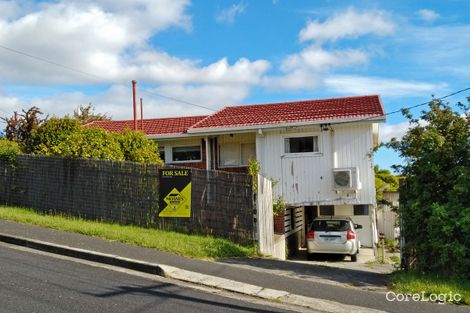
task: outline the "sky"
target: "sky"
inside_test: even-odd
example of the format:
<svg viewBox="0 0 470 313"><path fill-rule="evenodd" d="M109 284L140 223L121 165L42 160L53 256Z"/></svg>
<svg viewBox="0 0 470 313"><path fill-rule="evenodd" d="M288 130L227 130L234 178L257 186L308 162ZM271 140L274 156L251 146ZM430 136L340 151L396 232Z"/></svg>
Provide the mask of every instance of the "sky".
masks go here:
<svg viewBox="0 0 470 313"><path fill-rule="evenodd" d="M428 101L434 96L439 97L470 86L470 1L405 1L319 1L258 0L254 1L126 0L96 0L16 1L0 0L0 116L11 116L12 112L37 106L46 114L60 116L71 114L80 105L93 104L98 113L106 113L114 119L133 119L131 80L137 80L138 96L143 98L145 118L209 114L227 105L235 105L375 94L380 94L386 113ZM409 124L400 114L390 114L380 128L380 141L404 135ZM401 162L397 153L381 148L375 155L375 162L384 169ZM446 99L451 103L464 100L470 95L468 91ZM422 107L411 111L418 116Z"/></svg>

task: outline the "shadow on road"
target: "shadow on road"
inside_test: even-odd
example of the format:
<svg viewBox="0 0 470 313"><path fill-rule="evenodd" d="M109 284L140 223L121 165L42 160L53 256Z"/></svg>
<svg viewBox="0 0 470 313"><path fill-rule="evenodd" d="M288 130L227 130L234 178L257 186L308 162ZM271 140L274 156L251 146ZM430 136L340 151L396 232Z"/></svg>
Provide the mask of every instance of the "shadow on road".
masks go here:
<svg viewBox="0 0 470 313"><path fill-rule="evenodd" d="M310 279L315 277L333 281L340 283L358 286L364 286L385 287L389 281L389 275L380 273L377 273L355 269L343 268L326 266L315 264L310 264L306 262L294 262L271 259L251 258L232 258L228 259L220 259L216 262L235 265L242 265L255 270L266 271L276 274L287 275L293 278ZM336 262L340 262L344 260L340 257L321 256L326 260Z"/></svg>
<svg viewBox="0 0 470 313"><path fill-rule="evenodd" d="M194 302L212 306L222 307L228 309L239 310L243 312L265 313L276 312L276 311L281 312L271 307L266 309L267 310L250 307L250 303L246 306L205 299L181 294L183 293L182 288L168 283L162 283L148 286L130 285L117 286L106 292L100 293L92 293L84 292L84 294L101 298L129 295L134 295L158 297L162 302L169 298L190 302ZM208 294L208 298L214 296Z"/></svg>

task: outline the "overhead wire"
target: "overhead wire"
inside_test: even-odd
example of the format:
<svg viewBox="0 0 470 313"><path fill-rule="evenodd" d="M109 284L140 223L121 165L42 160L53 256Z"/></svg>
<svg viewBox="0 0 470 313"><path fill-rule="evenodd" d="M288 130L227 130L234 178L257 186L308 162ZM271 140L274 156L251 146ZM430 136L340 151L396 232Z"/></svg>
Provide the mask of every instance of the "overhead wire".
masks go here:
<svg viewBox="0 0 470 313"><path fill-rule="evenodd" d="M109 79L72 67L58 63L54 61L41 57L30 54L23 51L5 46L0 44L0 48L5 50L43 62L75 72L84 75L97 79L105 81ZM184 100L169 96L153 91L143 88L140 89L148 94L152 95L177 102L201 108L211 111L216 112L217 110L208 107ZM407 107L404 107L398 110L397 110L383 114L386 116L412 109L429 104L430 100L422 103ZM462 89L438 98L433 98L432 100L440 101L465 91L470 90L470 87ZM376 116L370 116L359 120L351 121L352 122L358 122L373 119L378 117ZM349 123L351 122L342 122L334 124L342 124Z"/></svg>
<svg viewBox="0 0 470 313"><path fill-rule="evenodd" d="M50 64L74 72L94 78L100 80L105 81L109 80L107 78L91 73L69 66L41 57L27 53L23 51L5 46L0 44L0 48L10 52L18 54L32 59ZM169 96L153 91L146 89L141 89L141 90L151 95L178 102L189 105L201 108L215 112L217 110L201 105L197 104L184 100Z"/></svg>

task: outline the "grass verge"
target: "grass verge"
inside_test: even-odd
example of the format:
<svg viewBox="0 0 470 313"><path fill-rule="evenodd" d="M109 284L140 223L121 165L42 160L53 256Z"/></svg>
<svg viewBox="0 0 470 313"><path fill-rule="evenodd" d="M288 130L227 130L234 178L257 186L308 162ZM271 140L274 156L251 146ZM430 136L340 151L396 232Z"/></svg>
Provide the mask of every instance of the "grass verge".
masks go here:
<svg viewBox="0 0 470 313"><path fill-rule="evenodd" d="M173 253L187 257L203 259L211 259L215 258L253 256L257 255L255 247L248 247L239 245L225 239L199 235L189 235L175 232L131 226L127 226L102 222L86 220L78 218L59 215L50 215L38 213L30 209L5 206L0 206L0 219L35 225L63 231L72 232L122 242Z"/></svg>
<svg viewBox="0 0 470 313"><path fill-rule="evenodd" d="M470 305L470 282L448 277L444 278L431 275L427 275L411 271L406 272L404 271L397 271L392 274L392 287L395 292L406 294L422 294L424 291L424 296L429 299L431 294L437 295L447 295L445 302L450 303L454 303ZM456 294L461 295L461 302L453 301ZM444 296L441 297L442 300Z"/></svg>

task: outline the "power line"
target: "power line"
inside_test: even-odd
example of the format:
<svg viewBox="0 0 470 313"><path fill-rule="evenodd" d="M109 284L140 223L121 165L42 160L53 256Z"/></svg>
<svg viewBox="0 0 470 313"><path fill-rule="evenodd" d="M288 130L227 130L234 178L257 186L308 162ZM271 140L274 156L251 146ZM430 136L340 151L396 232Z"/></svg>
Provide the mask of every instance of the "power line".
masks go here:
<svg viewBox="0 0 470 313"><path fill-rule="evenodd" d="M10 52L15 53L43 62L72 71L77 73L95 78L101 80L107 80L106 78L87 72L65 65L52 61L48 59L37 56L15 49L5 46L0 44L0 48L1 48ZM160 93L154 92L147 89L140 89L149 94L177 102L201 108L215 112L218 111L211 108L173 97L164 95ZM397 110L383 114L386 116L402 112L404 109L408 110L425 105L426 105L430 102L428 101L422 103L408 107L404 107L398 110ZM433 99L439 101L468 90L470 90L470 87L465 88L441 97ZM356 122L376 118L376 116L372 116L357 120L353 122Z"/></svg>
<svg viewBox="0 0 470 313"><path fill-rule="evenodd" d="M402 112L404 110L408 110L412 109L429 104L430 102L431 101L427 101L422 103L407 107L404 107L398 110L397 110L383 114L386 116ZM432 100L436 101L440 101L450 97L468 90L470 90L470 86L466 88L462 89L438 98L433 98ZM344 122L334 123L335 124L343 124L356 123L358 122L370 120L379 117L377 116L370 116L357 120Z"/></svg>
<svg viewBox="0 0 470 313"><path fill-rule="evenodd" d="M102 80L106 80L104 78L91 73L86 72L69 66L65 65L37 56L30 54L27 53L16 49L10 48L0 44L0 48L18 54L43 62L72 71L77 73L95 78Z"/></svg>
<svg viewBox="0 0 470 313"><path fill-rule="evenodd" d="M30 54L22 51L5 46L0 44L0 48L8 51L14 53L31 58L35 60L47 63L74 72L91 77L97 79L106 81L107 79L103 77L72 67L58 63L48 59ZM215 112L216 110L205 106L196 104L191 102L179 99L174 97L168 96L155 92L150 91L146 89L141 89L145 92L151 95L157 96L163 98L189 105L195 106L201 108Z"/></svg>
<svg viewBox="0 0 470 313"><path fill-rule="evenodd" d="M389 112L385 114L386 116L397 113L401 112L404 110L408 110L412 109L429 104L430 102L431 101L426 101L428 102L425 102L408 107L405 107L395 111ZM434 98L433 100L438 101L440 101L450 97L468 90L470 90L470 86L466 88L462 89L444 96L438 98Z"/></svg>
<svg viewBox="0 0 470 313"><path fill-rule="evenodd" d="M190 105L198 107L209 110L215 112L219 111L208 107L197 104L183 100L178 99L158 93L141 88L140 90L141 90L149 94L157 96L163 98L179 102Z"/></svg>

